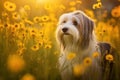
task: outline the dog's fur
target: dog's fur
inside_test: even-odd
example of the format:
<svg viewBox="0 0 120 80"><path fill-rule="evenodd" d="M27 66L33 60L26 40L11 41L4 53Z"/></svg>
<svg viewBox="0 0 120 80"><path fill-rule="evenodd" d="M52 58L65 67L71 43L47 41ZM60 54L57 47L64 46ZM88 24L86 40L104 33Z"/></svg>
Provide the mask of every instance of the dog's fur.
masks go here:
<svg viewBox="0 0 120 80"><path fill-rule="evenodd" d="M100 68L98 61L99 63L99 56L97 59L93 59L92 56L92 55L97 49L97 44L94 33L93 28L94 30L94 22L85 14L81 11L77 11L68 13L62 15L59 20L58 25L56 32L56 37L57 41L60 46L61 50L61 53L59 59L60 68L62 77L63 80L73 80L74 78L74 76L72 70L75 64L81 64L83 60L87 57L90 57L92 60L92 64L87 70L80 78L85 80L92 79L90 78L94 76L94 80L101 80L101 66ZM76 54L76 57L72 60L67 60L66 58L69 53L71 53L72 52Z"/></svg>

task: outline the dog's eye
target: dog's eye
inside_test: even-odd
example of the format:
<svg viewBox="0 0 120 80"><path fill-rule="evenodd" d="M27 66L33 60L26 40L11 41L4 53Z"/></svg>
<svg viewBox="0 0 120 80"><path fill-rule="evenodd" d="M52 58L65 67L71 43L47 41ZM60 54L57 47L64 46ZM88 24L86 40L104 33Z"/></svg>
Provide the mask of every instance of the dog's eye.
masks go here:
<svg viewBox="0 0 120 80"><path fill-rule="evenodd" d="M62 23L66 23L65 19Z"/></svg>
<svg viewBox="0 0 120 80"><path fill-rule="evenodd" d="M78 25L78 23L75 19L73 22L74 25Z"/></svg>

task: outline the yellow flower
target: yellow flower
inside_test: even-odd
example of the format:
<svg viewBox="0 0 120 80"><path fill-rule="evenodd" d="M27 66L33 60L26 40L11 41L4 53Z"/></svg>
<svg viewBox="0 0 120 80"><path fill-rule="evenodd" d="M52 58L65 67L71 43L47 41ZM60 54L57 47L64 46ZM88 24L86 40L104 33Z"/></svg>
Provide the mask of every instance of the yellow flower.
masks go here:
<svg viewBox="0 0 120 80"><path fill-rule="evenodd" d="M99 55L99 53L98 52L94 52L92 55L93 58L97 58Z"/></svg>
<svg viewBox="0 0 120 80"><path fill-rule="evenodd" d="M8 23L5 23L4 26L6 28L10 27L12 25Z"/></svg>
<svg viewBox="0 0 120 80"><path fill-rule="evenodd" d="M42 37L43 39L44 35L44 31L42 30L39 31L40 37Z"/></svg>
<svg viewBox="0 0 120 80"><path fill-rule="evenodd" d="M71 60L76 57L76 54L74 53L70 53L67 55L67 59L70 60Z"/></svg>
<svg viewBox="0 0 120 80"><path fill-rule="evenodd" d="M111 13L113 17L120 17L120 5L112 9Z"/></svg>
<svg viewBox="0 0 120 80"><path fill-rule="evenodd" d="M2 24L0 24L0 29L3 29L4 27L4 25Z"/></svg>
<svg viewBox="0 0 120 80"><path fill-rule="evenodd" d="M15 11L12 15L12 18L16 20L19 19L20 19L20 15L16 12Z"/></svg>
<svg viewBox="0 0 120 80"><path fill-rule="evenodd" d="M97 8L101 8L102 7L102 3L100 2L97 3Z"/></svg>
<svg viewBox="0 0 120 80"><path fill-rule="evenodd" d="M4 7L9 11L15 11L16 9L16 4L8 1L4 2Z"/></svg>
<svg viewBox="0 0 120 80"><path fill-rule="evenodd" d="M19 41L18 42L17 46L20 48L23 48L25 46L24 43L23 43Z"/></svg>
<svg viewBox="0 0 120 80"><path fill-rule="evenodd" d="M72 1L68 4L71 6L75 6L76 4L76 2L74 1Z"/></svg>
<svg viewBox="0 0 120 80"><path fill-rule="evenodd" d="M106 60L111 61L115 60L114 59L114 57L110 54L108 54L105 56Z"/></svg>
<svg viewBox="0 0 120 80"><path fill-rule="evenodd" d="M30 6L29 5L25 5L24 8L26 10L30 10Z"/></svg>
<svg viewBox="0 0 120 80"><path fill-rule="evenodd" d="M19 48L17 51L16 51L19 56L23 55L25 49L26 51L26 48L24 47Z"/></svg>
<svg viewBox="0 0 120 80"><path fill-rule="evenodd" d="M51 49L52 47L52 45L48 44L46 44L45 47L47 49Z"/></svg>
<svg viewBox="0 0 120 80"><path fill-rule="evenodd" d="M20 24L18 23L14 23L13 26L14 27L17 29L21 28L20 27Z"/></svg>
<svg viewBox="0 0 120 80"><path fill-rule="evenodd" d="M73 67L73 73L75 76L79 76L84 74L85 70L84 66L80 64L76 65Z"/></svg>
<svg viewBox="0 0 120 80"><path fill-rule="evenodd" d="M99 3L93 4L93 9L101 8L102 7L102 3L101 2L97 2Z"/></svg>
<svg viewBox="0 0 120 80"><path fill-rule="evenodd" d="M49 11L49 10L53 9L52 8L51 4L46 3L45 5L44 3L44 8Z"/></svg>
<svg viewBox="0 0 120 80"><path fill-rule="evenodd" d="M27 19L23 20L28 24L31 25L35 24L33 22Z"/></svg>
<svg viewBox="0 0 120 80"><path fill-rule="evenodd" d="M34 76L28 73L24 75L20 80L36 80Z"/></svg>
<svg viewBox="0 0 120 80"><path fill-rule="evenodd" d="M4 12L2 12L2 16L7 18L8 17L8 13Z"/></svg>
<svg viewBox="0 0 120 80"><path fill-rule="evenodd" d="M41 19L43 21L48 21L49 20L49 16L42 16Z"/></svg>
<svg viewBox="0 0 120 80"><path fill-rule="evenodd" d="M35 28L30 28L29 31L30 29L30 33L37 33L37 29Z"/></svg>
<svg viewBox="0 0 120 80"><path fill-rule="evenodd" d="M39 45L35 45L30 48L34 51L40 50L39 49Z"/></svg>
<svg viewBox="0 0 120 80"><path fill-rule="evenodd" d="M25 62L23 58L21 56L17 55L13 54L15 55L9 55L7 62L7 66L10 71L13 72L19 72L19 71L23 70L23 69L25 66Z"/></svg>
<svg viewBox="0 0 120 80"><path fill-rule="evenodd" d="M37 29L35 28L31 28L29 29L30 33L30 36L35 37L37 37L38 36L37 31Z"/></svg>
<svg viewBox="0 0 120 80"><path fill-rule="evenodd" d="M33 21L36 23L40 22L40 17L35 17L34 16Z"/></svg>
<svg viewBox="0 0 120 80"><path fill-rule="evenodd" d="M84 66L87 67L91 65L92 63L92 61L90 57L86 57L83 61Z"/></svg>
<svg viewBox="0 0 120 80"><path fill-rule="evenodd" d="M62 4L59 6L60 10L65 10L67 8Z"/></svg>
<svg viewBox="0 0 120 80"><path fill-rule="evenodd" d="M7 9L10 3L9 1L5 1L4 4L4 8L6 8Z"/></svg>
<svg viewBox="0 0 120 80"><path fill-rule="evenodd" d="M43 41L39 41L38 44L39 46L43 46Z"/></svg>

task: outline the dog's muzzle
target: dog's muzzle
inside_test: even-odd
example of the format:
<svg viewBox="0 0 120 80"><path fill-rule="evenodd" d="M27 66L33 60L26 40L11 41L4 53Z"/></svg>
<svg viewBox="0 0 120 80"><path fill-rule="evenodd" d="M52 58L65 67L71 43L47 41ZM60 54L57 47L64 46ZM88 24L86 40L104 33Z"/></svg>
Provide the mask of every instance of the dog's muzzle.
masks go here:
<svg viewBox="0 0 120 80"><path fill-rule="evenodd" d="M62 31L64 35L69 35L68 30L70 30L66 27L62 28Z"/></svg>

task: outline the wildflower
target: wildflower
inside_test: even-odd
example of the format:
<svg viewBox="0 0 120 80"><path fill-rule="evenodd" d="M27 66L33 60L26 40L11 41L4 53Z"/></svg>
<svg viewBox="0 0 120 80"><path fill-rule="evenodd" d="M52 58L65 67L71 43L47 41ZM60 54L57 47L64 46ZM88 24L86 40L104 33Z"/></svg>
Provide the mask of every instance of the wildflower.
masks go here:
<svg viewBox="0 0 120 80"><path fill-rule="evenodd" d="M25 5L24 8L26 10L30 10L30 6L29 5Z"/></svg>
<svg viewBox="0 0 120 80"><path fill-rule="evenodd" d="M0 26L0 33L3 29L4 27L1 23Z"/></svg>
<svg viewBox="0 0 120 80"><path fill-rule="evenodd" d="M118 7L113 8L111 12L112 16L115 17L120 17L120 6L116 6Z"/></svg>
<svg viewBox="0 0 120 80"><path fill-rule="evenodd" d="M13 3L11 3L8 8L8 11L15 11L16 9L16 5Z"/></svg>
<svg viewBox="0 0 120 80"><path fill-rule="evenodd" d="M95 9L97 8L97 4L93 4L92 8Z"/></svg>
<svg viewBox="0 0 120 80"><path fill-rule="evenodd" d="M48 21L49 19L49 17L47 16L42 16L41 19L43 21Z"/></svg>
<svg viewBox="0 0 120 80"><path fill-rule="evenodd" d="M36 33L31 33L30 35L31 37L36 38L37 37Z"/></svg>
<svg viewBox="0 0 120 80"><path fill-rule="evenodd" d="M13 72L18 72L22 70L23 70L23 69L25 66L25 62L21 56L17 55L13 54L15 55L9 55L7 62L7 66L10 71Z"/></svg>
<svg viewBox="0 0 120 80"><path fill-rule="evenodd" d="M39 17L35 17L34 16L33 21L36 23L40 22L40 18Z"/></svg>
<svg viewBox="0 0 120 80"><path fill-rule="evenodd" d="M47 49L51 49L52 47L52 45L48 44L46 44L45 47Z"/></svg>
<svg viewBox="0 0 120 80"><path fill-rule="evenodd" d="M92 63L92 62L91 58L87 57L83 60L83 62L85 67L87 67L91 65Z"/></svg>
<svg viewBox="0 0 120 80"><path fill-rule="evenodd" d="M42 29L41 31L39 31L40 36L43 37L44 33Z"/></svg>
<svg viewBox="0 0 120 80"><path fill-rule="evenodd" d="M18 23L14 23L13 27L16 27L14 28L19 29L20 28L20 24Z"/></svg>
<svg viewBox="0 0 120 80"><path fill-rule="evenodd" d="M8 1L4 2L4 7L9 11L15 11L16 9L16 4Z"/></svg>
<svg viewBox="0 0 120 80"><path fill-rule="evenodd" d="M29 31L30 29L30 33L36 33L37 31L37 29L35 28L30 28Z"/></svg>
<svg viewBox="0 0 120 80"><path fill-rule="evenodd" d="M74 53L70 53L67 55L67 59L70 60L71 60L76 57L76 54Z"/></svg>
<svg viewBox="0 0 120 80"><path fill-rule="evenodd" d="M2 12L2 16L7 18L8 17L8 13L4 12Z"/></svg>
<svg viewBox="0 0 120 80"><path fill-rule="evenodd" d="M16 12L15 11L12 15L12 18L16 20L19 19L20 19L20 15Z"/></svg>
<svg viewBox="0 0 120 80"><path fill-rule="evenodd" d="M72 1L68 4L71 6L75 6L77 4L73 1Z"/></svg>
<svg viewBox="0 0 120 80"><path fill-rule="evenodd" d="M23 20L30 25L31 25L35 24L31 21L27 19Z"/></svg>
<svg viewBox="0 0 120 80"><path fill-rule="evenodd" d="M51 10L52 9L51 4L48 4L48 3L44 5L44 8L47 10Z"/></svg>
<svg viewBox="0 0 120 80"><path fill-rule="evenodd" d="M4 8L6 8L7 9L10 3L9 1L5 1L4 4Z"/></svg>
<svg viewBox="0 0 120 80"><path fill-rule="evenodd" d="M105 56L106 60L111 61L115 60L114 59L114 57L110 54L108 54Z"/></svg>
<svg viewBox="0 0 120 80"><path fill-rule="evenodd" d="M20 80L36 80L34 76L28 73L24 75Z"/></svg>
<svg viewBox="0 0 120 80"><path fill-rule="evenodd" d="M99 53L98 52L94 52L92 56L93 58L97 58L99 55Z"/></svg>
<svg viewBox="0 0 120 80"><path fill-rule="evenodd" d="M93 9L101 8L102 7L102 3L101 2L97 2L99 3L93 4Z"/></svg>
<svg viewBox="0 0 120 80"><path fill-rule="evenodd" d="M17 45L18 45L19 48L23 48L25 46L24 43L23 43L19 41Z"/></svg>
<svg viewBox="0 0 120 80"><path fill-rule="evenodd" d="M100 2L97 3L97 8L101 8L102 7L102 3Z"/></svg>
<svg viewBox="0 0 120 80"><path fill-rule="evenodd" d="M18 23L20 24L20 30L22 31L26 31L27 29L25 27L24 23L20 23L22 22Z"/></svg>
<svg viewBox="0 0 120 80"><path fill-rule="evenodd" d="M27 48L23 47L21 49L20 47L17 51L17 54L21 56L24 52L24 50Z"/></svg>
<svg viewBox="0 0 120 80"><path fill-rule="evenodd" d="M6 28L10 27L11 25L9 23L5 23L4 26Z"/></svg>
<svg viewBox="0 0 120 80"><path fill-rule="evenodd" d="M43 41L39 41L38 44L39 46L43 46Z"/></svg>
<svg viewBox="0 0 120 80"><path fill-rule="evenodd" d="M28 29L30 30L30 36L33 37L37 37L38 36L37 31L37 29L33 28Z"/></svg>
<svg viewBox="0 0 120 80"><path fill-rule="evenodd" d="M40 50L39 49L39 45L35 45L30 48L34 51Z"/></svg>
<svg viewBox="0 0 120 80"><path fill-rule="evenodd" d="M60 10L65 10L67 8L65 6L61 4L60 7L59 5Z"/></svg>
<svg viewBox="0 0 120 80"><path fill-rule="evenodd" d="M83 74L84 74L85 70L84 66L80 64L76 65L73 67L73 73L75 76L79 76Z"/></svg>
<svg viewBox="0 0 120 80"><path fill-rule="evenodd" d="M14 36L15 34L14 33L16 32L16 28L13 26L11 26L11 32Z"/></svg>

